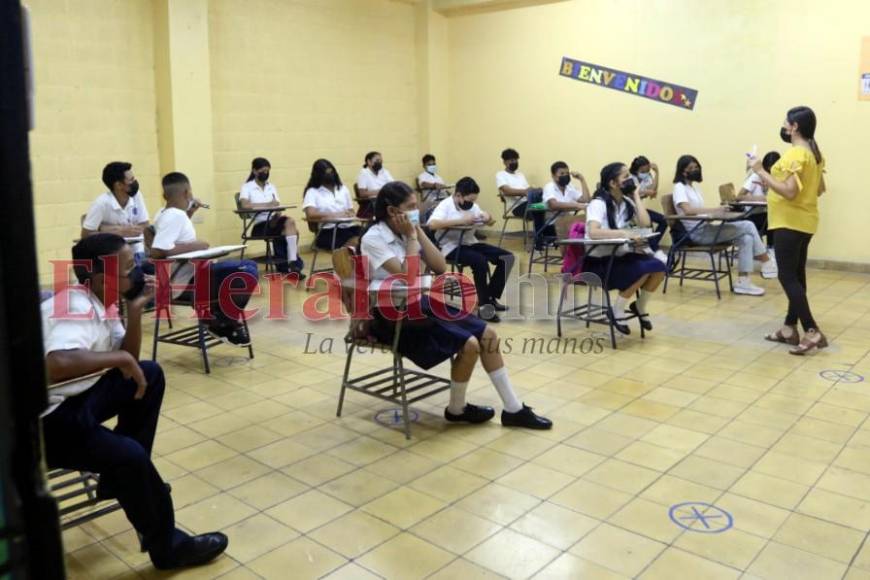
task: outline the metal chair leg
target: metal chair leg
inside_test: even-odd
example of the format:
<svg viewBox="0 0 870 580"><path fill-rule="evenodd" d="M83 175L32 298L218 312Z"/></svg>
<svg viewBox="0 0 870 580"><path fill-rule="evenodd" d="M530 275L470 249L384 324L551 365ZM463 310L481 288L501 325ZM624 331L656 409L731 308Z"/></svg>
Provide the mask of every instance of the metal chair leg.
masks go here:
<svg viewBox="0 0 870 580"><path fill-rule="evenodd" d="M346 392L346 388L348 383L352 357L356 345L351 341L349 344L349 348L344 371L342 381L336 414L337 417L341 417L342 410Z"/></svg>
<svg viewBox="0 0 870 580"><path fill-rule="evenodd" d="M499 237L498 248L502 248L503 241L508 221L508 217L504 217L506 218L503 218L503 226L501 232L500 239Z"/></svg>
<svg viewBox="0 0 870 580"><path fill-rule="evenodd" d="M714 282L716 290L717 299L721 300L721 294L719 285L719 281L718 272L714 255L714 252L711 251L709 254L711 265L711 269L714 274Z"/></svg>
<svg viewBox="0 0 870 580"><path fill-rule="evenodd" d="M208 355L207 350L207 346L205 340L206 332L204 323L198 320L198 337L199 347L201 352L205 373L210 375L210 367Z"/></svg>

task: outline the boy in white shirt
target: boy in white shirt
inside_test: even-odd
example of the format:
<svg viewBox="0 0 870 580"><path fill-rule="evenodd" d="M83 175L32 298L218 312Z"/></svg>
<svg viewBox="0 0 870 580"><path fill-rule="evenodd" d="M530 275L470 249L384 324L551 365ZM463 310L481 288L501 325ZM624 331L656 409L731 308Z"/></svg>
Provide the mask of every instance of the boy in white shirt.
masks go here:
<svg viewBox="0 0 870 580"><path fill-rule="evenodd" d="M80 286L68 287L43 303L41 308L46 370L49 383L68 382L50 390L49 397L50 407L42 416L43 437L48 467L87 471L100 474L96 493L97 499L117 499L128 519L140 536L154 566L162 570L203 564L219 556L227 548L228 538L220 532L191 536L176 527L170 491L150 459L165 388L165 378L159 363L139 360L142 313L152 289L134 262L132 251L121 236L107 233L98 233L78 241L72 251L72 259L85 262L74 267ZM126 328L122 325L118 310L119 294L125 298ZM102 424L116 417L118 422L112 430ZM102 376L73 380L106 370Z"/></svg>
<svg viewBox="0 0 870 580"><path fill-rule="evenodd" d="M535 230L539 240L551 237L565 238L572 223L584 219L573 214L577 211L584 210L591 198L588 186L583 175L578 172L571 172L568 165L562 161L557 161L551 165L551 172L552 180L544 186L542 198L549 212L568 212L557 219L555 223L555 229ZM571 183L572 177L580 182L581 190L577 190Z"/></svg>
<svg viewBox="0 0 870 580"><path fill-rule="evenodd" d="M172 172L163 177L162 184L166 206L158 215L154 223L155 234L151 246L151 259L159 259L183 253L209 248L209 243L196 239L196 232L190 217L197 207L194 201L190 182L184 174L177 172ZM258 280L258 272L256 264L250 260L238 260L233 259L209 262L212 319L208 322L208 332L213 336L225 342L242 347L250 346L250 338L243 324L224 313L219 301L220 292L226 292L227 288L221 289L223 281L232 275L241 273L249 280ZM253 290L239 291L245 288L245 281L235 276L229 285L232 289L232 300L238 310L245 309ZM191 282L196 283L195 277Z"/></svg>
<svg viewBox="0 0 870 580"><path fill-rule="evenodd" d="M526 211L528 204L540 202L542 193L541 188L532 188L519 168L519 153L514 149L508 148L502 151L501 156L505 169L496 173L496 183L500 196L508 202L508 209L514 216L521 217L526 216L533 220L535 231L539 231L544 227L545 217L543 212L531 212L527 215Z"/></svg>
<svg viewBox="0 0 870 580"><path fill-rule="evenodd" d="M144 200L144 196L140 194L138 182L134 174L130 163L114 161L107 164L102 171L102 180L108 190L94 200L82 222L80 238L84 238L98 232L114 233L123 237L137 237L142 235L144 228L148 226L149 216ZM141 255L144 251L142 242L133 245L134 252Z"/></svg>
<svg viewBox="0 0 870 580"><path fill-rule="evenodd" d="M490 322L500 322L497 311L504 311L508 308L498 301L504 290L506 282L514 263L514 256L511 252L489 244L478 242L470 232L450 228L457 226L472 226L495 223L491 216L480 209L476 202L480 190L476 182L470 177L464 177L456 183L456 191L452 196L441 201L432 214L427 225L433 231L445 230L443 234L436 234L442 254L449 260L471 268L478 297L481 318ZM490 276L489 268L490 263L496 266Z"/></svg>
<svg viewBox="0 0 870 580"><path fill-rule="evenodd" d="M359 198L359 209L356 216L366 219L372 218L373 213L373 202L381 188L388 183L394 181L389 171L383 167L383 157L378 151L371 151L364 157L364 163L358 175L356 187Z"/></svg>
<svg viewBox="0 0 870 580"><path fill-rule="evenodd" d="M441 191L447 188L445 182L441 176L437 173L438 169L435 156L431 154L425 154L422 159L422 163L424 171L418 175L417 180L418 187L424 194L424 199L428 198L428 194L432 192L438 197Z"/></svg>

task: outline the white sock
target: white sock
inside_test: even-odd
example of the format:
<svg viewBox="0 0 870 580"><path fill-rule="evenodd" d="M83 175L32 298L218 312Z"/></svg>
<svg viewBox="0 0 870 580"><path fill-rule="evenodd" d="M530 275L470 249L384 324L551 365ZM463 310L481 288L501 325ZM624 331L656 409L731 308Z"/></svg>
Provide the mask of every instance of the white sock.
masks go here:
<svg viewBox="0 0 870 580"><path fill-rule="evenodd" d="M298 258L297 248L297 244L298 238L296 234L291 236L285 236L288 252L288 262L295 262Z"/></svg>
<svg viewBox="0 0 870 580"><path fill-rule="evenodd" d="M451 380L450 394L450 398L448 406L448 411L454 415L459 415L463 413L466 403L466 393L469 382L459 382Z"/></svg>
<svg viewBox="0 0 870 580"><path fill-rule="evenodd" d="M614 318L618 319L625 318L625 311L627 307L628 303L628 299L618 294L617 295L615 301L612 303L612 307L614 315Z"/></svg>
<svg viewBox="0 0 870 580"><path fill-rule="evenodd" d="M489 377L496 389L503 403L504 410L509 413L515 413L522 410L522 404L517 398L509 379L506 367L502 367L489 373Z"/></svg>
<svg viewBox="0 0 870 580"><path fill-rule="evenodd" d="M649 300L653 293L647 290L641 289L639 296L636 301L636 305L637 309L640 314L647 314L647 305Z"/></svg>

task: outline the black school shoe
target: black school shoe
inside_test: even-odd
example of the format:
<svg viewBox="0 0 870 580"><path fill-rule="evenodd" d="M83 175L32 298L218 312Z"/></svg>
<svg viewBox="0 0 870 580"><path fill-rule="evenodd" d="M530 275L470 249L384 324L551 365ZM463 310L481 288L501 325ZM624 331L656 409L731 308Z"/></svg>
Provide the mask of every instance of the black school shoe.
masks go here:
<svg viewBox="0 0 870 580"><path fill-rule="evenodd" d="M228 545L228 537L220 531L187 537L166 556L157 557L151 555L152 562L157 569L166 570L201 565L209 562L224 552Z"/></svg>
<svg viewBox="0 0 870 580"><path fill-rule="evenodd" d="M519 411L514 413L510 413L503 410L501 416L501 422L503 426L510 427L519 427L540 430L547 430L552 428L552 421L544 417L536 415L531 408L523 404L523 408Z"/></svg>
<svg viewBox="0 0 870 580"><path fill-rule="evenodd" d="M624 335L630 335L631 331L628 325L625 323L627 319L621 318L617 319L614 315L612 307L607 309L606 313L607 317L615 329L620 333Z"/></svg>
<svg viewBox="0 0 870 580"><path fill-rule="evenodd" d="M651 331L653 327L648 314L640 314L637 309L636 302L632 302L629 306L628 311L637 316L640 322L640 324L645 331Z"/></svg>
<svg viewBox="0 0 870 580"><path fill-rule="evenodd" d="M211 336L229 344L240 347L247 347L251 345L250 337L243 325L236 323L225 323L216 323L209 325L208 332Z"/></svg>
<svg viewBox="0 0 870 580"><path fill-rule="evenodd" d="M445 419L449 422L464 422L474 424L483 423L490 420L494 417L495 413L494 408L487 406L479 406L471 404L466 404L461 414L453 414L445 407L444 414Z"/></svg>
<svg viewBox="0 0 870 580"><path fill-rule="evenodd" d="M495 299L491 299L490 304L497 312L503 312L508 310L508 307L506 305L502 304Z"/></svg>

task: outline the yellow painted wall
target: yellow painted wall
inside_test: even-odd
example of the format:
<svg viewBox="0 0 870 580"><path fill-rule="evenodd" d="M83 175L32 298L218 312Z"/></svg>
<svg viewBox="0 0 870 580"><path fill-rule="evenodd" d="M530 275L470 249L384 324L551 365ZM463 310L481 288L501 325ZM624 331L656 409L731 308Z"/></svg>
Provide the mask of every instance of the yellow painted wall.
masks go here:
<svg viewBox="0 0 870 580"><path fill-rule="evenodd" d="M701 185L710 204L718 201L718 184L743 178L744 153L757 143L760 151L785 148L777 135L787 108L803 103L814 108L819 118L818 141L828 160L828 192L821 201L821 228L811 248L811 257L870 262L870 245L860 241L870 215L870 200L865 191L867 159L870 148L870 104L856 101L858 60L861 36L870 34L870 2L832 2L753 0L714 2L691 0L573 0L523 8L455 16L449 19L449 163L456 171L473 175L483 184L489 210L500 209L494 198L494 173L501 168L499 152L509 145L521 151L521 166L530 180L541 185L549 176L549 163L560 158L586 174L591 186L604 163L645 154L660 163L667 193L678 155L693 152L704 164L705 182ZM557 76L562 55L693 87L701 92L693 113Z"/></svg>
<svg viewBox="0 0 870 580"><path fill-rule="evenodd" d="M40 273L42 283L49 283L49 259L69 259L72 242L80 233L80 218L94 198L106 189L100 178L105 163L114 160L126 160L132 162L151 214L158 208L159 188L154 89L153 26L150 0L27 0L32 16L36 88L36 128L30 135Z"/></svg>
<svg viewBox="0 0 870 580"><path fill-rule="evenodd" d="M395 178L408 180L419 172L415 29L415 7L411 4L385 0L342 0L268 1L210 0L210 31L215 168L215 196L231 199L249 173L251 159L265 156L272 164L272 179L283 202L300 204L313 160L322 157L332 160L347 186L351 188L367 151L376 149L384 154L385 164ZM240 220L227 209L220 218L220 235L225 242L238 239ZM297 218L306 239L311 239L298 208L290 214Z"/></svg>

